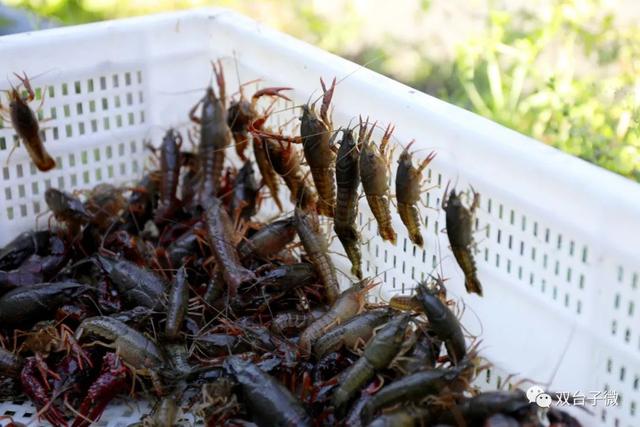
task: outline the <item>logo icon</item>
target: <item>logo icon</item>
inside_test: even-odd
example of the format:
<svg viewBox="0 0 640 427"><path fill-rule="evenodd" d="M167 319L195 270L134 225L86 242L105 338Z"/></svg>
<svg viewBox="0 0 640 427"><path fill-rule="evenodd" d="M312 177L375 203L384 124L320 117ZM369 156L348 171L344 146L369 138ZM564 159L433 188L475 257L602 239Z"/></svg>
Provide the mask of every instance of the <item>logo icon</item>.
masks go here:
<svg viewBox="0 0 640 427"><path fill-rule="evenodd" d="M526 391L526 395L530 403L536 403L539 407L544 408L548 408L551 406L552 400L551 396L543 391L545 390L541 386L537 385L533 385Z"/></svg>
<svg viewBox="0 0 640 427"><path fill-rule="evenodd" d="M536 403L539 407L543 408L547 408L551 407L552 399L550 395L545 393L540 393L536 398Z"/></svg>

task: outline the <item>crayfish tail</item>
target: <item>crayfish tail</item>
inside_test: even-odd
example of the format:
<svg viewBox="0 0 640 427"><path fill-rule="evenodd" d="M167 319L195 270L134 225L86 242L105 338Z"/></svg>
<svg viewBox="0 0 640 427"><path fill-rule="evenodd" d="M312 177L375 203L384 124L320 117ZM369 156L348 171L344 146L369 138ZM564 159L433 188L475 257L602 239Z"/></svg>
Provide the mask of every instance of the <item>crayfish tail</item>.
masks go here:
<svg viewBox="0 0 640 427"><path fill-rule="evenodd" d="M389 208L389 201L386 196L374 195L367 195L366 197L369 205L378 225L378 233L383 240L388 241L395 246L397 240L397 236L392 224L391 215Z"/></svg>
<svg viewBox="0 0 640 427"><path fill-rule="evenodd" d="M392 245L396 245L397 241L397 235L394 229L393 229L390 224L388 227L384 227L379 229L379 233L383 240L390 242Z"/></svg>
<svg viewBox="0 0 640 427"><path fill-rule="evenodd" d="M332 218L334 217L334 207L336 203L335 173L333 168L311 168L312 177L318 193L318 201L317 208L318 214L324 216Z"/></svg>
<svg viewBox="0 0 640 427"><path fill-rule="evenodd" d="M56 167L56 163L54 159L50 156L47 153L46 156L33 162L37 165L36 166L40 171L45 172L50 170Z"/></svg>
<svg viewBox="0 0 640 427"><path fill-rule="evenodd" d="M469 293L475 293L482 296L482 286L477 277L477 271L475 261L469 249L465 247L452 247L452 250L457 261L465 276L465 287Z"/></svg>
<svg viewBox="0 0 640 427"><path fill-rule="evenodd" d="M423 248L424 244L424 240L422 234L418 231L409 234L410 240L417 246L421 248Z"/></svg>
<svg viewBox="0 0 640 427"><path fill-rule="evenodd" d="M351 273L362 281L361 258L361 252L358 245L359 243L359 238L358 233L354 226L350 226L342 227L334 225L334 230L340 241L345 251L346 256L352 264Z"/></svg>
<svg viewBox="0 0 640 427"><path fill-rule="evenodd" d="M420 231L420 222L418 209L412 204L398 202L398 212L400 217L408 232L411 242L422 248L424 244L423 236Z"/></svg>
<svg viewBox="0 0 640 427"><path fill-rule="evenodd" d="M320 200L317 207L318 213L320 215L331 218L334 216L334 212L333 207L325 202L321 199Z"/></svg>
<svg viewBox="0 0 640 427"><path fill-rule="evenodd" d="M468 275L465 279L465 286L468 293L475 293L479 295L479 296L483 296L483 291L482 286L475 274L471 275Z"/></svg>
<svg viewBox="0 0 640 427"><path fill-rule="evenodd" d="M360 280L362 280L363 277L361 267L359 264L354 264L352 263L351 273Z"/></svg>

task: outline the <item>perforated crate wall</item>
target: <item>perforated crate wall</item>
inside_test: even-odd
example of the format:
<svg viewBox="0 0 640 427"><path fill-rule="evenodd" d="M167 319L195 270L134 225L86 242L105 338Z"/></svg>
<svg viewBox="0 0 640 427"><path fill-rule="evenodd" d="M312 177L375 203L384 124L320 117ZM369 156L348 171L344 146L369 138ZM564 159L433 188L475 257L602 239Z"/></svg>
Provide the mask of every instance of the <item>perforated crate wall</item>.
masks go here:
<svg viewBox="0 0 640 427"><path fill-rule="evenodd" d="M43 120L41 133L47 149L53 154L57 164L54 170L45 174L41 173L30 160L8 120L0 122L0 155L2 159L2 196L0 203L1 237L4 242L16 233L14 226L24 230L34 226L34 219L46 210L43 197L44 192L51 186L64 190L87 189L101 182L134 180L141 175L145 158L148 154L143 148L145 134L148 129L145 118L146 108L142 72L114 66L103 72L96 72L60 82L60 72L54 69L33 81L36 98L31 104L34 109L38 108L38 117Z"/></svg>

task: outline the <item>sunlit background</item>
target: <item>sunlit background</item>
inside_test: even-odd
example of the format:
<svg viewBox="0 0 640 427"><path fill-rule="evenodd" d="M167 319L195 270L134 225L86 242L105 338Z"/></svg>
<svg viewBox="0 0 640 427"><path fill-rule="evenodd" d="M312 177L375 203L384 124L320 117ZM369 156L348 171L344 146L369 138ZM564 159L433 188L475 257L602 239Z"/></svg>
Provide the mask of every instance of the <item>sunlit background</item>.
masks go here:
<svg viewBox="0 0 640 427"><path fill-rule="evenodd" d="M479 0L318 0L314 1L278 0L249 1L237 0L206 1L198 0L7 0L4 5L32 11L27 23L34 27L66 25L194 7L216 6L234 9L276 28L399 80L444 100L468 109L537 139L640 182L640 131L637 120L640 97L640 27L634 25L640 18L640 3L636 0L519 0L501 1ZM11 14L0 11L0 28L15 28Z"/></svg>

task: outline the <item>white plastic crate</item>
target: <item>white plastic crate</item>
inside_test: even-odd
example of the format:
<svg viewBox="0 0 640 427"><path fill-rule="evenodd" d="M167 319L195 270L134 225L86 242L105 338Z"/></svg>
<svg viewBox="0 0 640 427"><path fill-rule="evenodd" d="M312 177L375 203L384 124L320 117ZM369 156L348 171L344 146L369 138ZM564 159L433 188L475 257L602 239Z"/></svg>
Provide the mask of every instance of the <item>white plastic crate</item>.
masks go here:
<svg viewBox="0 0 640 427"><path fill-rule="evenodd" d="M620 403L615 407L595 406L593 417L581 417L585 424L624 427L640 426L640 244L640 186L476 116L228 11L201 10L49 30L0 38L0 76L23 71L32 76L44 73L32 83L37 87L48 86L44 107L47 147L59 164L57 169L45 174L35 171L22 147L15 151L8 165L6 160L16 135L6 121L0 129L0 243L5 243L20 231L34 227L35 217L46 209L42 194L50 186L66 189L89 188L102 181L129 182L141 176L148 153L143 148L145 139L156 143L168 126L188 127L187 113L211 78L209 60L223 58L229 93L237 90L236 63L241 82L261 77L260 86L293 86L290 94L298 104L306 102L312 92L319 93L319 77L342 79L335 92L333 117L336 129L362 115L396 126L395 141L404 144L415 137L416 161L433 149L439 154L428 171L432 185L441 185L424 195L426 205L437 208L448 180L465 190L470 182L482 196L477 235L479 276L485 288L485 298L465 294L461 274L448 248L443 212L426 208L425 251L414 248L396 214L393 221L400 238L395 247L378 239L374 223L363 228L364 274L380 274L385 284L377 296L387 299L395 293L409 293L418 279L435 270L448 278L449 293L466 303L463 322L471 334L480 334L482 353L496 366L479 379L495 385L512 373L562 392L618 391ZM114 426L128 424L136 415L117 416L119 408L112 408L100 424ZM0 403L0 414L12 410L19 421L34 408ZM290 108L275 115L282 124L300 112ZM360 225L367 224L371 213L361 201ZM347 262L336 256L341 271L348 272ZM343 252L336 240L332 247Z"/></svg>

